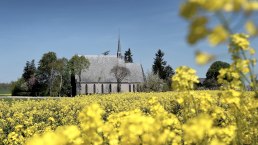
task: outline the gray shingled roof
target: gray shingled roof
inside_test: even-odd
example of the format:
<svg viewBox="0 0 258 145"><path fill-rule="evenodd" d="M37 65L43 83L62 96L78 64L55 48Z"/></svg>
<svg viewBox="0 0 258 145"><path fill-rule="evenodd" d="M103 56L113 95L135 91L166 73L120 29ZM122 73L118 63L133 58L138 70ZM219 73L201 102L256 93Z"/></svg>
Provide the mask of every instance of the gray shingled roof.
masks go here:
<svg viewBox="0 0 258 145"><path fill-rule="evenodd" d="M125 78L122 82L143 82L144 80L144 76L142 67L140 64L132 63L125 63L124 60L120 59L117 58L117 56L109 55L106 56L102 55L86 55L85 57L90 61L90 65L88 69L83 71L82 74L81 81L84 82L116 82L116 80L114 76L111 72L111 69L115 66L117 65L126 67L127 68L130 70L130 75Z"/></svg>

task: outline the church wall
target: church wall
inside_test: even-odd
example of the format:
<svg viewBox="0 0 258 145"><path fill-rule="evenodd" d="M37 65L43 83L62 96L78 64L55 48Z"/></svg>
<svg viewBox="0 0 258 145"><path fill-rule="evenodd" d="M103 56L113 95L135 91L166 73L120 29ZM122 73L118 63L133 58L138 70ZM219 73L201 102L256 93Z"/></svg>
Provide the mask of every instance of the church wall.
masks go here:
<svg viewBox="0 0 258 145"><path fill-rule="evenodd" d="M87 89L88 87L87 92L88 90L87 94L93 94L93 84L87 84ZM86 93L85 91L84 93Z"/></svg>
<svg viewBox="0 0 258 145"><path fill-rule="evenodd" d="M104 89L104 93L111 93L109 92L110 90L110 84L103 84Z"/></svg>
<svg viewBox="0 0 258 145"><path fill-rule="evenodd" d="M81 84L81 94L85 94L85 85L87 84Z"/></svg>
<svg viewBox="0 0 258 145"><path fill-rule="evenodd" d="M99 86L99 84L95 84L95 93L94 90L94 84L93 87L93 92L96 94L98 94L100 89Z"/></svg>
<svg viewBox="0 0 258 145"><path fill-rule="evenodd" d="M96 88L96 92L94 93L98 94L101 94L102 92L101 84L95 84Z"/></svg>
<svg viewBox="0 0 258 145"><path fill-rule="evenodd" d="M115 83L98 83L94 84L90 83L87 84L83 83L85 84L81 84L81 93L79 94L103 94L101 93L105 94L112 93L117 93L117 84ZM137 92L137 88L138 86L139 85L135 84L123 83L125 84L121 84L121 92ZM110 90L110 86L111 88L111 93ZM77 92L78 94L80 93L78 92ZM94 88L95 85L95 90ZM87 85L87 89L86 87Z"/></svg>
<svg viewBox="0 0 258 145"><path fill-rule="evenodd" d="M129 92L129 84L121 84L121 92Z"/></svg>
<svg viewBox="0 0 258 145"><path fill-rule="evenodd" d="M112 93L116 93L117 91L117 84L112 84Z"/></svg>

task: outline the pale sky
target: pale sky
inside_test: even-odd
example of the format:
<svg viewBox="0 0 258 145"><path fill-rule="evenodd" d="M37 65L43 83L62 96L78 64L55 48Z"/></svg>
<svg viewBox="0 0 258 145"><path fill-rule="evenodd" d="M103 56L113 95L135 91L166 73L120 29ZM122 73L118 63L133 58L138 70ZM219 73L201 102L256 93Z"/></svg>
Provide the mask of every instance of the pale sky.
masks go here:
<svg viewBox="0 0 258 145"><path fill-rule="evenodd" d="M217 60L229 62L229 56L226 44L215 48L210 47L206 40L194 46L187 45L186 39L188 23L178 15L181 0L0 0L0 69L0 82L8 82L17 80L22 74L26 62L35 59L36 64L44 53L51 51L56 52L58 57L65 57L69 59L75 54L86 55L97 55L109 50L111 54L116 54L118 33L120 29L121 43L123 52L129 48L132 50L134 62L142 64L145 72L151 70L155 54L159 48L163 50L165 54L165 59L170 66L175 70L178 66L186 65L196 69L199 77L204 77L210 64L203 67L195 64L194 57L194 52L198 49L213 53L217 55ZM258 46L257 39L253 39L252 44L257 50Z"/></svg>

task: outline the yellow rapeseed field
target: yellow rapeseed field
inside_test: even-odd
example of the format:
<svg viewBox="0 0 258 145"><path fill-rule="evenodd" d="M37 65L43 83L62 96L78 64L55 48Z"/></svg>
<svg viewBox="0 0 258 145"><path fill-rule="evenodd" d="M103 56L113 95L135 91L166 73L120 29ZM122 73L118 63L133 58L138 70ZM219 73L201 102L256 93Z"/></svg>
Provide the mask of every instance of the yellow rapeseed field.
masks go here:
<svg viewBox="0 0 258 145"><path fill-rule="evenodd" d="M145 93L133 93L102 95L78 96L74 98L67 98L39 100L19 100L10 102L4 101L0 101L0 144L56 145L75 144L151 144L155 145L160 144L251 144L256 144L258 140L258 131L257 127L258 121L258 102L254 97L254 92L245 92L239 96L227 98L224 94L228 91L187 91L183 92Z"/></svg>

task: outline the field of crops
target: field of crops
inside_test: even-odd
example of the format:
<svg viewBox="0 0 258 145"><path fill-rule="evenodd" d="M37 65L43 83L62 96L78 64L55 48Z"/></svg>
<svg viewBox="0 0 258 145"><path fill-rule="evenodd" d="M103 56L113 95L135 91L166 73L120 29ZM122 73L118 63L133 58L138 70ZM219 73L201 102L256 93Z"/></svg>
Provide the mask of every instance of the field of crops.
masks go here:
<svg viewBox="0 0 258 145"><path fill-rule="evenodd" d="M106 95L80 96L73 98L26 100L0 101L0 144L58 145L69 144L154 144L237 144L256 144L258 141L258 101L254 99L252 92L247 92L241 95L237 94L228 97L224 96L229 92L215 91L192 91L190 92L143 93L114 94Z"/></svg>

